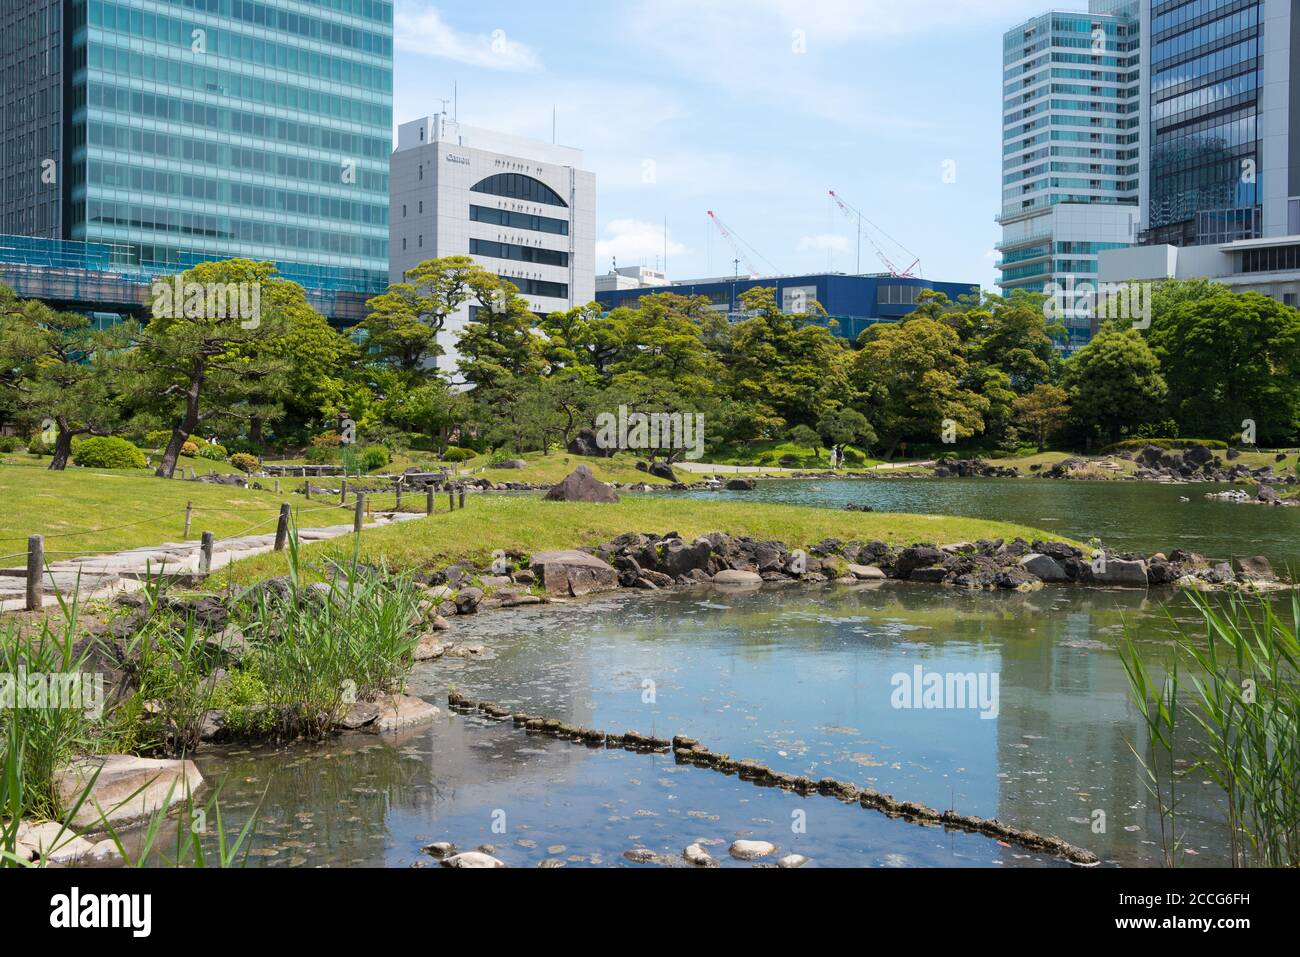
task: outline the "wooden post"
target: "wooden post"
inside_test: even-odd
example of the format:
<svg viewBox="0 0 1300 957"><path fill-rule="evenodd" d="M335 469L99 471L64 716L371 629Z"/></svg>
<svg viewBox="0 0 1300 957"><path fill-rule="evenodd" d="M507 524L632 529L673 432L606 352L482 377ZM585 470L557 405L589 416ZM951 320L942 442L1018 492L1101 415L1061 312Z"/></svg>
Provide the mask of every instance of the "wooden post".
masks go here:
<svg viewBox="0 0 1300 957"><path fill-rule="evenodd" d="M449 485L448 489L449 511L455 512L455 489Z"/></svg>
<svg viewBox="0 0 1300 957"><path fill-rule="evenodd" d="M364 493L358 493L356 500L354 520L354 532L358 534L362 531L364 520L366 502Z"/></svg>
<svg viewBox="0 0 1300 957"><path fill-rule="evenodd" d="M25 610L34 611L42 608L41 595L44 572L44 539L42 535L29 536L25 602Z"/></svg>
<svg viewBox="0 0 1300 957"><path fill-rule="evenodd" d="M206 531L202 533L198 570L199 575L206 577L211 573L214 538L213 533Z"/></svg>
<svg viewBox="0 0 1300 957"><path fill-rule="evenodd" d="M187 502L184 524L183 541L188 539L191 530L193 507L192 501Z"/></svg>
<svg viewBox="0 0 1300 957"><path fill-rule="evenodd" d="M396 485L396 500L395 511L401 511L402 507L402 487L400 483Z"/></svg>
<svg viewBox="0 0 1300 957"><path fill-rule="evenodd" d="M426 490L426 515L431 516L435 513L435 492L433 486L429 485Z"/></svg>
<svg viewBox="0 0 1300 957"><path fill-rule="evenodd" d="M276 495L280 495L280 482L278 478L274 480L274 491Z"/></svg>
<svg viewBox="0 0 1300 957"><path fill-rule="evenodd" d="M341 491L340 506L346 504L348 486L347 479L343 477L341 487Z"/></svg>
<svg viewBox="0 0 1300 957"><path fill-rule="evenodd" d="M281 506L277 528L274 550L278 552L283 550L286 544L288 534L291 509L289 503L285 503Z"/></svg>
<svg viewBox="0 0 1300 957"><path fill-rule="evenodd" d="M305 497L307 501L311 501L311 484L309 479L307 479L305 487Z"/></svg>
<svg viewBox="0 0 1300 957"><path fill-rule="evenodd" d="M465 506L465 499L466 493L465 486L462 484L459 488L459 503L458 501L459 508L463 510Z"/></svg>

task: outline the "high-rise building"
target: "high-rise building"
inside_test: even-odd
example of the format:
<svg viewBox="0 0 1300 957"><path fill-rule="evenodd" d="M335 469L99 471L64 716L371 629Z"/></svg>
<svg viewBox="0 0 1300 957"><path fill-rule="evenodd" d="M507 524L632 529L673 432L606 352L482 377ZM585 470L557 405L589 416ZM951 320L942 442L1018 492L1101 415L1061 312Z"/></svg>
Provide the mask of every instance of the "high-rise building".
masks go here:
<svg viewBox="0 0 1300 957"><path fill-rule="evenodd" d="M305 285L317 306L341 323L361 318L365 299L384 288L388 270L388 157L392 147L392 0L26 0L5 4L0 19L4 87L0 161L0 282L13 282L21 292L92 308L114 307L110 290L77 302L82 287L105 290L102 273L112 270L126 285L208 260L243 257L274 262L284 276ZM132 290L123 285L118 306L131 310Z"/></svg>
<svg viewBox="0 0 1300 957"><path fill-rule="evenodd" d="M1054 11L1032 18L1004 35L1003 200L998 222L1002 225L1000 284L1005 294L1017 288L1040 293L1050 286L1096 281L1100 252L1135 243L1138 218L1138 53L1141 32L1136 0L1093 0L1089 13ZM1091 317L1067 312L1068 350L1088 342L1096 326Z"/></svg>
<svg viewBox="0 0 1300 957"><path fill-rule="evenodd" d="M1102 278L1106 281L1209 277L1238 288L1258 290L1293 305L1300 304L1300 92L1300 0L1142 0L1142 32L1151 39L1141 52L1141 248L1104 256Z"/></svg>
<svg viewBox="0 0 1300 957"><path fill-rule="evenodd" d="M585 305L595 298L596 175L583 169L581 150L467 126L442 113L400 125L397 148L391 158L390 281L400 282L406 272L427 259L468 255L488 270L514 284L538 316ZM439 366L454 370L456 336L478 307L466 305L446 323Z"/></svg>

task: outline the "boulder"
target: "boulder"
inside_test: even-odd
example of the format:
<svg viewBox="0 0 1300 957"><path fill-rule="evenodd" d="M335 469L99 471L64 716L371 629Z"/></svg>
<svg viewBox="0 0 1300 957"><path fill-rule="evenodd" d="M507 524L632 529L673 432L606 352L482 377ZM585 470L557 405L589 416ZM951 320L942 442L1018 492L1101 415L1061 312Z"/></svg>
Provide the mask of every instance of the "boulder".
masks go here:
<svg viewBox="0 0 1300 957"><path fill-rule="evenodd" d="M738 840L733 842L729 849L731 856L741 860L754 860L771 855L777 850L776 846L766 841Z"/></svg>
<svg viewBox="0 0 1300 957"><path fill-rule="evenodd" d="M74 806L82 792L93 782L90 793L71 822L74 826L86 828L98 826L105 822L116 824L140 819L187 797L202 787L203 779L194 763L188 760L156 760L127 755L103 755L81 759L56 771L55 782L64 806Z"/></svg>
<svg viewBox="0 0 1300 957"><path fill-rule="evenodd" d="M855 564L848 564L847 569L848 573L856 579L860 581L884 581L887 577L880 567Z"/></svg>
<svg viewBox="0 0 1300 957"><path fill-rule="evenodd" d="M586 502L593 503L615 503L619 501L619 497L612 488L596 479L586 464L580 466L563 480L551 488L543 499L547 501Z"/></svg>
<svg viewBox="0 0 1300 957"><path fill-rule="evenodd" d="M619 587L619 574L613 567L595 556L575 550L535 553L530 562L530 568L539 584L551 595L579 597L583 595L614 590Z"/></svg>
<svg viewBox="0 0 1300 957"><path fill-rule="evenodd" d="M1093 570L1090 576L1095 583L1126 587L1147 587L1149 582L1147 564L1144 560L1131 560L1108 558L1101 571Z"/></svg>
<svg viewBox="0 0 1300 957"><path fill-rule="evenodd" d="M777 862L777 868L788 869L798 868L809 862L808 858L802 855L796 854L790 854L780 858Z"/></svg>
<svg viewBox="0 0 1300 957"><path fill-rule="evenodd" d="M729 480L724 487L731 491L753 491L756 487L756 482L752 479L738 479Z"/></svg>
<svg viewBox="0 0 1300 957"><path fill-rule="evenodd" d="M1068 582L1069 578L1064 567L1054 558L1044 554L1034 553L1021 558L1019 565L1043 581L1050 583Z"/></svg>
<svg viewBox="0 0 1300 957"><path fill-rule="evenodd" d="M502 868L507 867L503 862L485 853L477 851L469 851L443 859L441 862L444 867L455 868Z"/></svg>
<svg viewBox="0 0 1300 957"><path fill-rule="evenodd" d="M656 461L649 464L648 469L648 473L654 476L676 483L678 479L671 465L667 462Z"/></svg>
<svg viewBox="0 0 1300 957"><path fill-rule="evenodd" d="M484 597L484 592L476 587L467 587L458 592L455 601L455 606L459 615L474 614Z"/></svg>
<svg viewBox="0 0 1300 957"><path fill-rule="evenodd" d="M384 697L375 703L380 711L375 721L364 726L367 732L380 734L393 732L432 721L442 713L440 709L422 699L406 695L398 694Z"/></svg>
<svg viewBox="0 0 1300 957"><path fill-rule="evenodd" d="M739 570L727 569L718 572L712 579L715 585L749 587L761 586L763 579L759 573Z"/></svg>
<svg viewBox="0 0 1300 957"><path fill-rule="evenodd" d="M528 464L525 460L517 459L511 459L498 463L495 467L500 469L515 470L521 470L527 468Z"/></svg>
<svg viewBox="0 0 1300 957"><path fill-rule="evenodd" d="M1269 560L1264 555L1237 559L1238 573L1247 580L1268 581L1274 580L1276 576Z"/></svg>
<svg viewBox="0 0 1300 957"><path fill-rule="evenodd" d="M684 859L689 863L698 867L718 867L717 863L703 846L697 843L687 846L683 853Z"/></svg>
<svg viewBox="0 0 1300 957"><path fill-rule="evenodd" d="M614 449L606 450L601 447L597 434L592 429L582 429L566 447L569 454L587 457L611 457L614 453Z"/></svg>

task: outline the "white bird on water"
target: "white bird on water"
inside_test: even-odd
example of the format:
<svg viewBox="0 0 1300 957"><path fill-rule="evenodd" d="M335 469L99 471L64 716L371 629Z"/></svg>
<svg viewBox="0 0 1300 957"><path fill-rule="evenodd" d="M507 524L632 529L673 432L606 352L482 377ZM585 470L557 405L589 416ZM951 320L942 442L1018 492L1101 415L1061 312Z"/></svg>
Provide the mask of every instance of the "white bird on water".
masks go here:
<svg viewBox="0 0 1300 957"><path fill-rule="evenodd" d="M1187 497L1180 496L1180 502L1184 503L1188 503L1192 500L1191 499Z"/></svg>

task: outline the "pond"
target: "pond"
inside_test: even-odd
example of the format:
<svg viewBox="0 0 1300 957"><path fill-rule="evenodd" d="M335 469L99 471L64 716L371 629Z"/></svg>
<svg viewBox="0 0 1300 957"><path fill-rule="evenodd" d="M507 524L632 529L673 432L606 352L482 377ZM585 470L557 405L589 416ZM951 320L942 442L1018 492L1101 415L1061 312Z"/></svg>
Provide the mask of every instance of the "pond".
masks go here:
<svg viewBox="0 0 1300 957"><path fill-rule="evenodd" d="M1160 863L1159 824L1130 744L1146 740L1117 652L1127 632L1155 660L1167 659L1172 631L1198 621L1186 598L1171 591L1053 588L1030 594L967 593L933 586L888 583L868 586L778 586L745 593L707 587L658 594L636 593L506 612L458 622L454 638L483 640L491 656L418 665L408 690L445 706L447 690L606 731L691 735L715 750L763 762L775 770L840 780L1060 837L1096 851L1108 866ZM726 846L739 837L766 840L824 866L1069 866L983 837L917 826L821 796L799 796L675 762L671 756L592 749L526 734L506 723L445 713L435 725L388 738L351 737L309 749L258 748L199 759L205 777L222 785L222 809L232 830L261 802L252 863L268 866L433 865L420 846L447 840L466 850L489 843L509 866L630 865L623 854L640 847L676 860L687 845L702 840L724 866L750 866L727 858ZM892 480L875 482L765 483L751 496L771 500L1004 518L1143 551L1183 546L1220 558L1259 553L1295 565L1294 511L1207 502L1200 487L1111 483ZM894 688L917 670L997 681L996 707L901 708ZM1190 866L1227 863L1217 794L1196 774L1182 800Z"/></svg>

